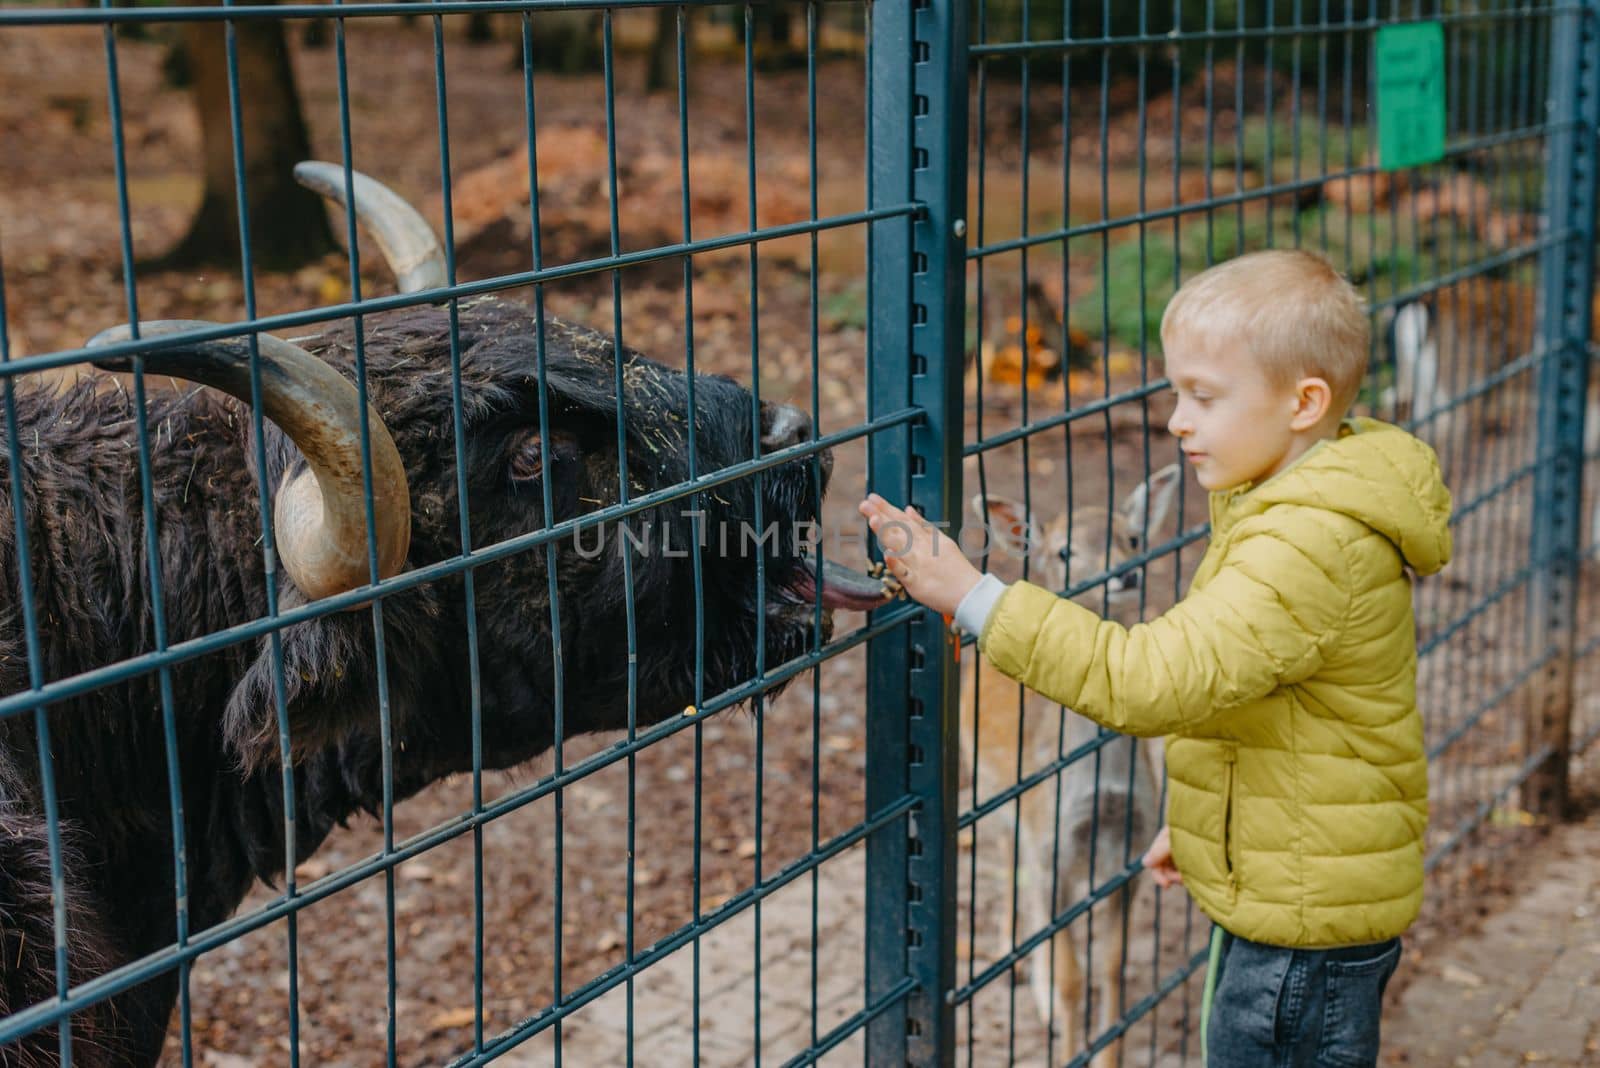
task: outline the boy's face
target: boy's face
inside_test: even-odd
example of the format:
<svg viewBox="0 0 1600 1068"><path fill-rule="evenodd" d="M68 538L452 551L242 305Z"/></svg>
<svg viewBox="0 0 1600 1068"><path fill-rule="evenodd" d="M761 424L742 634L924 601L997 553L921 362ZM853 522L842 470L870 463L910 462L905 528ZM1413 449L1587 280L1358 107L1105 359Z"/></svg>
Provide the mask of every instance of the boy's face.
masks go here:
<svg viewBox="0 0 1600 1068"><path fill-rule="evenodd" d="M1164 338L1166 372L1178 400L1168 424L1169 431L1179 438L1182 450L1193 465L1200 485L1209 491L1224 490L1270 477L1293 460L1297 434L1291 424L1298 410L1296 389L1274 384L1242 347L1228 348L1181 335Z"/></svg>

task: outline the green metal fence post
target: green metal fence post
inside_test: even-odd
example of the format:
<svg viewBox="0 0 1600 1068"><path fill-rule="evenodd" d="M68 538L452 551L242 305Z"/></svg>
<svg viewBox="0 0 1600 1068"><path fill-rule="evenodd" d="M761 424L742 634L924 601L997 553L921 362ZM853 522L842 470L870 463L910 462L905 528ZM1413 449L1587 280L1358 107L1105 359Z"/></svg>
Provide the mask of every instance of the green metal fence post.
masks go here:
<svg viewBox="0 0 1600 1068"><path fill-rule="evenodd" d="M967 13L961 0L879 0L873 6L869 105L871 129L870 193L873 207L913 199L922 207L914 221L888 220L872 228L869 271L873 307L869 404L873 415L911 403L926 413L916 424L876 436L872 441L871 484L898 502L911 502L932 520L959 520L964 299ZM898 822L868 840L868 1002L908 975L917 983L902 1017L885 1014L868 1029L868 1063L875 1064L947 1065L952 1063L954 958L957 679L952 636L939 617L930 612L869 645L868 811L875 811L907 792L920 800L903 829Z"/></svg>
<svg viewBox="0 0 1600 1068"><path fill-rule="evenodd" d="M1567 802L1582 526L1583 437L1595 271L1597 144L1600 116L1600 0L1583 0L1578 10L1552 23L1552 61L1548 108L1552 129L1547 157L1545 212L1552 243L1543 255L1540 330L1544 356L1539 379L1538 469L1535 485L1532 558L1538 573L1533 588L1532 618L1539 647L1551 650L1525 727L1528 754L1548 753L1524 785L1523 804L1532 813L1560 818Z"/></svg>

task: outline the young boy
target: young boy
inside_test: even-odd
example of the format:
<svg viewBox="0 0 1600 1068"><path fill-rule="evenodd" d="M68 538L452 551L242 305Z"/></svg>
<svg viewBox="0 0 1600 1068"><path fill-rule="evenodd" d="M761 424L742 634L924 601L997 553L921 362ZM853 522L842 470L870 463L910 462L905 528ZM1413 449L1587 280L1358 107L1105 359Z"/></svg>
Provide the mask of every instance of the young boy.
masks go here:
<svg viewBox="0 0 1600 1068"><path fill-rule="evenodd" d="M977 572L948 537L874 494L859 507L885 548L888 567L912 597L979 635L979 648L999 669L1047 697L1119 732L1167 737L1168 821L1144 859L1163 886L1180 880L1214 923L1201 1041L1210 1066L1375 1065L1381 996L1400 956L1399 936L1417 916L1422 894L1427 768L1415 692L1416 652L1410 573L1431 574L1448 562L1450 500L1432 450L1413 436L1375 419L1345 419L1365 373L1370 327L1358 293L1320 256L1299 250L1243 255L1197 275L1179 290L1164 313L1161 334L1176 405L1168 425L1210 496L1211 542L1184 600L1155 620L1126 629L1027 581L1008 586Z"/></svg>

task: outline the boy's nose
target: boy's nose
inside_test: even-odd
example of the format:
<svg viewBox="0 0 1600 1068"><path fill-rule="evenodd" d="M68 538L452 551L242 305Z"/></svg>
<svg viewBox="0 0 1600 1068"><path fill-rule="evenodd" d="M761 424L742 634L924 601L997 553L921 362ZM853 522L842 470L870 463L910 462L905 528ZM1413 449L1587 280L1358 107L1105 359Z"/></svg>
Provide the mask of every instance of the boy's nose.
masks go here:
<svg viewBox="0 0 1600 1068"><path fill-rule="evenodd" d="M1187 416L1183 414L1181 408L1175 408L1169 419L1167 426L1169 433L1180 438L1187 436L1192 430Z"/></svg>

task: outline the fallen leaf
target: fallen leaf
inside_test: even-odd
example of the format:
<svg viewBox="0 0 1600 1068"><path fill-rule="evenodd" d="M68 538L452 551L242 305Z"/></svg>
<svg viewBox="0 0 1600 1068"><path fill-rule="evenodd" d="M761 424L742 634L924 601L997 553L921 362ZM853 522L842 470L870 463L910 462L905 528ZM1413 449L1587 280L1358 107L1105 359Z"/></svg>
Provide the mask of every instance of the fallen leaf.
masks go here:
<svg viewBox="0 0 1600 1068"><path fill-rule="evenodd" d="M429 1020L428 1027L430 1032L435 1032L459 1028L472 1024L476 1018L476 1011L471 1005L445 1010L436 1014Z"/></svg>
<svg viewBox="0 0 1600 1068"><path fill-rule="evenodd" d="M212 1050L205 1053L203 1063L210 1068L253 1068L256 1062L251 1058L236 1054Z"/></svg>
<svg viewBox="0 0 1600 1068"><path fill-rule="evenodd" d="M332 870L328 861L313 858L304 861L295 868L295 874L298 881L313 881L326 875Z"/></svg>
<svg viewBox="0 0 1600 1068"><path fill-rule="evenodd" d="M1441 977L1450 982L1457 984L1476 988L1484 985L1484 979L1475 973L1459 966L1452 964L1444 964L1441 969Z"/></svg>

